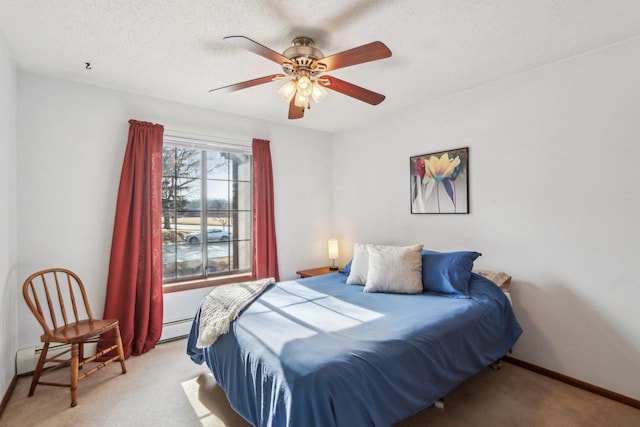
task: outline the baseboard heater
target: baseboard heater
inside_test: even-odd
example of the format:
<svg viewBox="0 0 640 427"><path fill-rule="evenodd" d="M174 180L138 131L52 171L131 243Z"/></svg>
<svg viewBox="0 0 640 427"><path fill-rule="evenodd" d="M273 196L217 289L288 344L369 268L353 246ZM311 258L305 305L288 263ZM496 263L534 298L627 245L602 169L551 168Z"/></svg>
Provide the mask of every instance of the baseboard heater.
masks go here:
<svg viewBox="0 0 640 427"><path fill-rule="evenodd" d="M41 344L37 346L19 349L16 355L15 367L16 371L16 375L24 375L34 372L39 358L42 351L43 345ZM193 317L166 322L164 323L161 337L159 343L167 342L183 338L188 336L193 321ZM67 350L71 347L67 344L54 344L52 343L49 348L49 354L56 354ZM95 354L95 344L93 344L93 349L90 345L85 347L85 351L87 355Z"/></svg>
<svg viewBox="0 0 640 427"><path fill-rule="evenodd" d="M163 323L163 328L161 337L159 343L167 342L188 337L194 317L190 317L167 322Z"/></svg>
<svg viewBox="0 0 640 427"><path fill-rule="evenodd" d="M35 371L38 359L39 359L43 349L43 343L38 346L25 348L18 350L16 357L16 375L20 376L21 375L29 374ZM48 352L48 357L70 350L70 344L59 344L51 343ZM95 343L91 346L86 346L85 349L88 355L95 353Z"/></svg>

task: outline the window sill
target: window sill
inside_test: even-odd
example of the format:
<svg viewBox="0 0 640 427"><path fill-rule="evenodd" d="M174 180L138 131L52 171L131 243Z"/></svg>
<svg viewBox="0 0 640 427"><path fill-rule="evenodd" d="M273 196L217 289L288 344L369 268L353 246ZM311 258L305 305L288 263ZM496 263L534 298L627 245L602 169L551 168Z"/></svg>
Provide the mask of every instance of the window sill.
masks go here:
<svg viewBox="0 0 640 427"><path fill-rule="evenodd" d="M252 275L249 273L245 273L241 274L233 275L202 280L187 281L176 283L172 283L163 285L163 294L190 290L221 285L233 283L243 282L248 280L252 280Z"/></svg>

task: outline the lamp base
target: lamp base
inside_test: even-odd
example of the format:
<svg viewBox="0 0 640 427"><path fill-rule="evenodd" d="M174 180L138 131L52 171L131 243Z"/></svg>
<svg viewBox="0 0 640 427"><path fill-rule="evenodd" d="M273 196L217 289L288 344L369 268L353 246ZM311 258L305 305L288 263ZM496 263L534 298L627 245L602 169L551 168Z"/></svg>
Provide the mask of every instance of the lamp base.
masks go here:
<svg viewBox="0 0 640 427"><path fill-rule="evenodd" d="M335 266L330 266L329 269L331 271L335 271L339 270L339 268Z"/></svg>

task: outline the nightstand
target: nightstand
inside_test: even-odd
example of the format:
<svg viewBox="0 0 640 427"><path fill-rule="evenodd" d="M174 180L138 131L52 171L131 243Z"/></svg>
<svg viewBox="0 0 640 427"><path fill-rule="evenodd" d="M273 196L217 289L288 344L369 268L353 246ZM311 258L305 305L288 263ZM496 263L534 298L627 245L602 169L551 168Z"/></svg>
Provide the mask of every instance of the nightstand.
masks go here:
<svg viewBox="0 0 640 427"><path fill-rule="evenodd" d="M509 292L512 277L504 272L489 271L483 270L473 270L473 272L481 275L485 277L495 283L504 292Z"/></svg>
<svg viewBox="0 0 640 427"><path fill-rule="evenodd" d="M327 274L338 272L340 270L330 270L330 267L326 266L328 267L324 267L302 270L296 271L296 272L300 277L301 278L305 278L317 276Z"/></svg>

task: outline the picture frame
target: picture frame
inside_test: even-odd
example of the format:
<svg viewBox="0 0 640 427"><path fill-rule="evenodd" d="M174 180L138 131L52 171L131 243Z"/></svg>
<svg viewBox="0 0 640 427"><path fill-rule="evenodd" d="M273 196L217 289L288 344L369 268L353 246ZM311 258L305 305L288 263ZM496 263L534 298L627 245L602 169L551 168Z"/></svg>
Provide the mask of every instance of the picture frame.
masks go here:
<svg viewBox="0 0 640 427"><path fill-rule="evenodd" d="M410 157L410 198L412 214L469 214L469 147L454 149L418 155Z"/></svg>

